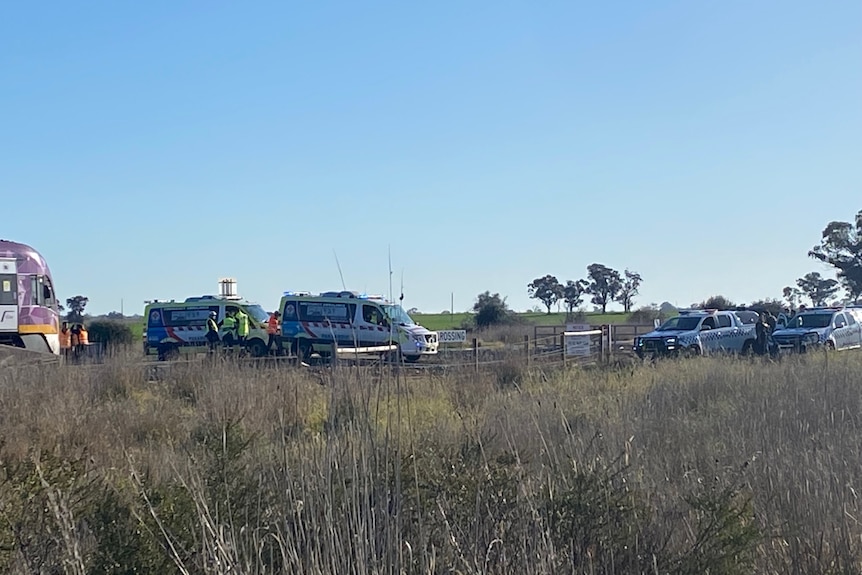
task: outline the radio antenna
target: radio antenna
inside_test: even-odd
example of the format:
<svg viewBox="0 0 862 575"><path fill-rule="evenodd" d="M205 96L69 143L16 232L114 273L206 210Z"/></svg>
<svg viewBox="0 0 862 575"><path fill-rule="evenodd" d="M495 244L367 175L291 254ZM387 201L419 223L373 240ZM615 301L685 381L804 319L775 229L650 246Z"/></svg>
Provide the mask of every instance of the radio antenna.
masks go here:
<svg viewBox="0 0 862 575"><path fill-rule="evenodd" d="M391 244L388 247L388 258L389 280L389 298L391 302L393 297L392 282L392 278L393 270L392 272L391 249Z"/></svg>
<svg viewBox="0 0 862 575"><path fill-rule="evenodd" d="M347 291L341 267L338 258L336 251L333 248L333 253L335 258L338 270L342 285L344 291Z"/></svg>

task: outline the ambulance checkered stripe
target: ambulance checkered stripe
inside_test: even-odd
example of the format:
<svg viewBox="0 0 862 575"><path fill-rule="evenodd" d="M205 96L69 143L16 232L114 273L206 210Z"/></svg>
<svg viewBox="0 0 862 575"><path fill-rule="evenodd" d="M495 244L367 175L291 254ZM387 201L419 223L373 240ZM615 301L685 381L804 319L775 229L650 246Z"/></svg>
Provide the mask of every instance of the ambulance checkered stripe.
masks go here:
<svg viewBox="0 0 862 575"><path fill-rule="evenodd" d="M344 323L309 322L304 322L310 327L340 329L354 329L350 324ZM388 329L380 326L358 326L356 329L360 331L388 331Z"/></svg>

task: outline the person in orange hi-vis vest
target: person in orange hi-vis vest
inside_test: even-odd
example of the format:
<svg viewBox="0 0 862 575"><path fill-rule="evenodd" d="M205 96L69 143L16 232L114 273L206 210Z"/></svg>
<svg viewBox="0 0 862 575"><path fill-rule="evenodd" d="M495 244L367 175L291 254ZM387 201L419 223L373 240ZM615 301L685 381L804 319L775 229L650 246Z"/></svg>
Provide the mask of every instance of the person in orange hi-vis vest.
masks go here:
<svg viewBox="0 0 862 575"><path fill-rule="evenodd" d="M79 330L78 345L78 355L81 356L85 355L87 352L87 346L89 345L88 334L86 329L82 323L78 325Z"/></svg>
<svg viewBox="0 0 862 575"><path fill-rule="evenodd" d="M270 316L267 326L268 340L267 346L268 354L271 350L272 344L276 343L277 347L277 351L276 355L283 355L283 346L280 335L281 334L280 311L275 311Z"/></svg>
<svg viewBox="0 0 862 575"><path fill-rule="evenodd" d="M72 335L67 321L63 321L59 336L59 343L61 355L65 358L67 358L72 347Z"/></svg>

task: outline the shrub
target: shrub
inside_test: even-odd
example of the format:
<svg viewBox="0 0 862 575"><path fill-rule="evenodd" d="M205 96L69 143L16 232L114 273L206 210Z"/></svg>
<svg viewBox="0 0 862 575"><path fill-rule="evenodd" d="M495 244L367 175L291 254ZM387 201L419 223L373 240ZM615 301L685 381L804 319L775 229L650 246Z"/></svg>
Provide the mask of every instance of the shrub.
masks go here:
<svg viewBox="0 0 862 575"><path fill-rule="evenodd" d="M133 334L131 329L126 323L113 320L97 320L90 323L88 329L90 342L102 343L107 348L114 348L133 344Z"/></svg>

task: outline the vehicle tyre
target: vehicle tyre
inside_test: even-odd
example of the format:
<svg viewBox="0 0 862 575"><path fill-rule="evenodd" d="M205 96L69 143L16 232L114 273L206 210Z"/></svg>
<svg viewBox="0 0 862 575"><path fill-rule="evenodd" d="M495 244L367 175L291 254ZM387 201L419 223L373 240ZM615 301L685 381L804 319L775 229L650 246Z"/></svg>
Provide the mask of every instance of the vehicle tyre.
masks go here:
<svg viewBox="0 0 862 575"><path fill-rule="evenodd" d="M297 357L301 362L308 362L312 352L312 345L310 342L303 340L295 340L291 346L291 350Z"/></svg>
<svg viewBox="0 0 862 575"><path fill-rule="evenodd" d="M421 359L421 355L404 355L402 356L405 362L410 363L415 363L419 361Z"/></svg>
<svg viewBox="0 0 862 575"><path fill-rule="evenodd" d="M179 351L177 346L170 344L167 344L158 346L158 361L168 361L176 359L179 355Z"/></svg>
<svg viewBox="0 0 862 575"><path fill-rule="evenodd" d="M831 340L827 340L824 345L824 347L827 352L831 352L835 351L835 344Z"/></svg>
<svg viewBox="0 0 862 575"><path fill-rule="evenodd" d="M268 349L266 345L261 339L255 339L248 343L248 350L252 357L265 357L268 353Z"/></svg>

